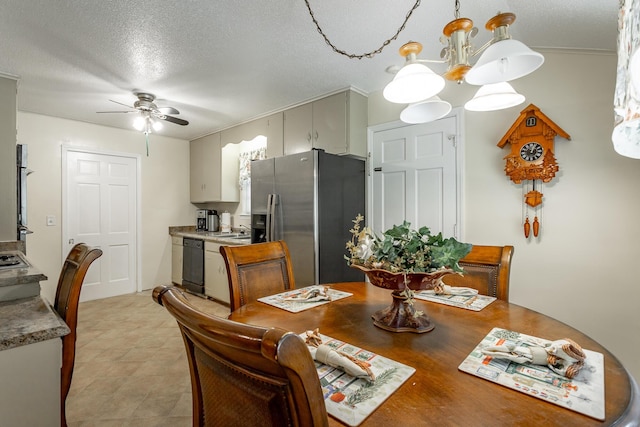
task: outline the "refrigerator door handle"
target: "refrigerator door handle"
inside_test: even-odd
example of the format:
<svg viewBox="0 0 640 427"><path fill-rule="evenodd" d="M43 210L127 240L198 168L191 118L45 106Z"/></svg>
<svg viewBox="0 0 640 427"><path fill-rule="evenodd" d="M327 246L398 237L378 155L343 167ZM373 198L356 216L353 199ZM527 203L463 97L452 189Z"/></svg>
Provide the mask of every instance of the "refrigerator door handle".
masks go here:
<svg viewBox="0 0 640 427"><path fill-rule="evenodd" d="M266 233L266 241L268 242L272 241L271 234L272 214L273 194L267 194L267 208L265 229Z"/></svg>
<svg viewBox="0 0 640 427"><path fill-rule="evenodd" d="M270 194L268 200L267 228L267 241L275 241L276 237L275 229L276 227L276 206L278 202L277 194Z"/></svg>

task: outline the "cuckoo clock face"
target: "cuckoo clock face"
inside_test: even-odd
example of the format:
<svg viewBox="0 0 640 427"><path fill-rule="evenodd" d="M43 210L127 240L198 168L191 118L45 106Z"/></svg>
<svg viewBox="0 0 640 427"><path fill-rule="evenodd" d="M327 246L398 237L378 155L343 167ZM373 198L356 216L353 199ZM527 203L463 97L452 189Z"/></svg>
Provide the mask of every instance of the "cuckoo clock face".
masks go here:
<svg viewBox="0 0 640 427"><path fill-rule="evenodd" d="M534 162L538 160L542 157L544 151L542 145L536 142L529 142L524 144L521 148L519 153L522 160L526 162Z"/></svg>

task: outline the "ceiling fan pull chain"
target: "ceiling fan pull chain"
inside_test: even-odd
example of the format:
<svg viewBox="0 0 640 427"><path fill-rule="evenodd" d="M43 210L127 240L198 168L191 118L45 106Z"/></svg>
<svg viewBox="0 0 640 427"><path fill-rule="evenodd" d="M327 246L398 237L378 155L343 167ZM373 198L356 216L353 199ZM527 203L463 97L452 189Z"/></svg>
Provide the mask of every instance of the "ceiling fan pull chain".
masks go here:
<svg viewBox="0 0 640 427"><path fill-rule="evenodd" d="M356 59L371 58L375 55L381 53L384 48L394 40L396 40L398 36L404 29L413 12L420 4L421 0L417 0L407 14L403 23L398 29L393 37L384 41L382 45L377 49L367 53L361 54L352 54L338 48L330 41L328 37L321 28L312 10L308 0L305 0L305 2L311 17L318 31L322 36L327 44L331 47L334 52L348 57L352 59Z"/></svg>

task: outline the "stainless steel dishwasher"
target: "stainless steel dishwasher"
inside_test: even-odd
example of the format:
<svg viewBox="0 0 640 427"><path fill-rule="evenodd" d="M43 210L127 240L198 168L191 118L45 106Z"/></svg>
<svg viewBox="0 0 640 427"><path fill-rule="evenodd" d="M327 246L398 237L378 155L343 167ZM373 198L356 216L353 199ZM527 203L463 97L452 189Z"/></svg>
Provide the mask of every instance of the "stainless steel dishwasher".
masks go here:
<svg viewBox="0 0 640 427"><path fill-rule="evenodd" d="M182 284L185 289L196 294L204 294L204 241L202 240L184 237L183 240L183 271Z"/></svg>

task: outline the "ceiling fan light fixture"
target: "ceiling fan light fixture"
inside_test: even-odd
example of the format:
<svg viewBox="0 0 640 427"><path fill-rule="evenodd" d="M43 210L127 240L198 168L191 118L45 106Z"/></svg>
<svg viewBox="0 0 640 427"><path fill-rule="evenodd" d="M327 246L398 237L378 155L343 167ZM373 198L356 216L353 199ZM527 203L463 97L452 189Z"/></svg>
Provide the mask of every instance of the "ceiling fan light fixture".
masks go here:
<svg viewBox="0 0 640 427"><path fill-rule="evenodd" d="M411 124L425 123L437 120L449 114L452 108L451 104L445 101L441 100L437 95L424 101L408 105L400 114L400 118L403 122Z"/></svg>
<svg viewBox="0 0 640 427"><path fill-rule="evenodd" d="M154 120L152 122L152 126L153 130L157 132L163 129L163 125L161 122Z"/></svg>
<svg viewBox="0 0 640 427"><path fill-rule="evenodd" d="M418 102L429 98L438 94L445 87L445 79L439 75L435 73L428 67L422 64L414 63L410 63L401 68L391 82L387 84L383 91L384 98L391 102L396 103L406 104Z"/></svg>
<svg viewBox="0 0 640 427"><path fill-rule="evenodd" d="M509 81L517 79L531 73L540 67L544 61L543 55L530 49L524 44L516 40L510 39L498 41L490 45L483 53L477 62L467 73L465 79L466 82L473 85L483 85Z"/></svg>
<svg viewBox="0 0 640 427"><path fill-rule="evenodd" d="M138 130L139 131L143 131L146 127L146 118L141 115L140 115L134 120L133 125L134 129Z"/></svg>
<svg viewBox="0 0 640 427"><path fill-rule="evenodd" d="M494 111L508 108L522 104L525 100L524 96L516 92L514 88L507 82L484 85L478 90L473 98L465 103L465 109L471 111Z"/></svg>

